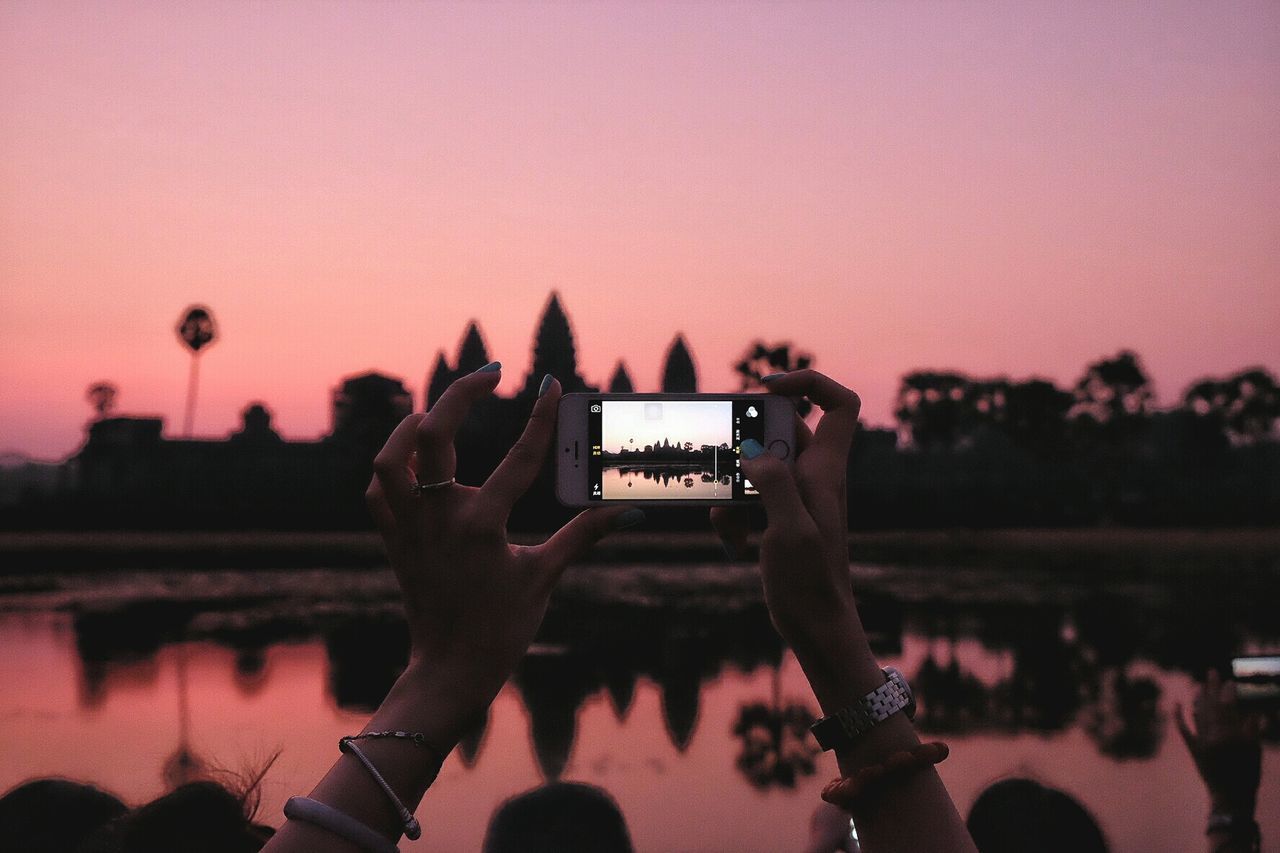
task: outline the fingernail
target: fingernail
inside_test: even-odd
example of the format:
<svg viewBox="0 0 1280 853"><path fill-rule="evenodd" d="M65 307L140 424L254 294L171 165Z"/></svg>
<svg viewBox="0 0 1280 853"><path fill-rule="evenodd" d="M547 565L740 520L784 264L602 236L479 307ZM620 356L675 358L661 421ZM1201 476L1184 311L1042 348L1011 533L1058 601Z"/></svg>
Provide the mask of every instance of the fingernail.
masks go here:
<svg viewBox="0 0 1280 853"><path fill-rule="evenodd" d="M771 374L763 376L760 381L763 383L768 383L787 374L784 372L776 372Z"/></svg>
<svg viewBox="0 0 1280 853"><path fill-rule="evenodd" d="M480 373L497 372L501 370L501 363L498 361L493 361L473 372Z"/></svg>
<svg viewBox="0 0 1280 853"><path fill-rule="evenodd" d="M736 556L734 551L728 543L722 541L722 547L727 559L732 562L736 560Z"/></svg>
<svg viewBox="0 0 1280 853"><path fill-rule="evenodd" d="M554 377L550 374L546 374L542 381L538 393L539 398L546 393L550 388L554 379Z"/></svg>
<svg viewBox="0 0 1280 853"><path fill-rule="evenodd" d="M741 453L748 459L753 459L765 452L764 448L758 441L752 438L749 438L742 441L741 446Z"/></svg>
<svg viewBox="0 0 1280 853"><path fill-rule="evenodd" d="M632 508L625 511L613 519L612 524L612 530L621 530L633 527L639 524L645 520L645 513L639 509Z"/></svg>

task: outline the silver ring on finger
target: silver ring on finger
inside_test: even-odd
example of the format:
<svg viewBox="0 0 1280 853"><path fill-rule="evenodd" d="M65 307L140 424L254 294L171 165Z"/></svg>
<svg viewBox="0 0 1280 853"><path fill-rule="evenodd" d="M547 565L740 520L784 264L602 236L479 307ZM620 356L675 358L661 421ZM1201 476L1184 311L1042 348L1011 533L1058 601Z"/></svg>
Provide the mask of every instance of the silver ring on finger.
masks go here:
<svg viewBox="0 0 1280 853"><path fill-rule="evenodd" d="M410 488L410 492L411 496L418 497L427 492L448 487L456 482L455 477L451 477L446 480L434 483L414 483Z"/></svg>

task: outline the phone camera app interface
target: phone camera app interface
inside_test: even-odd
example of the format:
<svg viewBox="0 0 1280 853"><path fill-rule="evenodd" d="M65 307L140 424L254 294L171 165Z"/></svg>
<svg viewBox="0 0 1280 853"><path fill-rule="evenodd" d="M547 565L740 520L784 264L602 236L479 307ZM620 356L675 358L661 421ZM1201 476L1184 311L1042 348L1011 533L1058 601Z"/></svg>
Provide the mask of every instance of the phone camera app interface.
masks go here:
<svg viewBox="0 0 1280 853"><path fill-rule="evenodd" d="M588 431L591 448L588 464L589 496L592 500L718 500L747 498L758 494L740 468L740 443L748 437L763 442L764 426L760 408L749 400L703 400L589 400Z"/></svg>

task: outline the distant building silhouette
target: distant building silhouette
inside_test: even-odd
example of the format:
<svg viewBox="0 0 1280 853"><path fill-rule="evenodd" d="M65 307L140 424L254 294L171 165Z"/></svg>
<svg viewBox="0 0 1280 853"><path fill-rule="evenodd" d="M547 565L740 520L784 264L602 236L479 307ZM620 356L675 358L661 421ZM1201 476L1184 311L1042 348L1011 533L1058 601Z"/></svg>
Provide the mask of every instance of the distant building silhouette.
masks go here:
<svg viewBox="0 0 1280 853"><path fill-rule="evenodd" d="M412 401L408 391L400 380L373 372L369 372L346 380L334 392L332 410L333 425L331 440L340 443L379 448L396 425L412 411Z"/></svg>
<svg viewBox="0 0 1280 853"><path fill-rule="evenodd" d="M371 460L396 425L413 410L412 397L400 378L369 372L344 378L331 394L331 433L315 441L287 441L272 427L270 409L259 401L245 408L242 427L223 440L167 439L159 417L104 417L89 424L86 444L66 465L66 496L82 515L99 525L212 527L227 526L363 526L369 521L362 497L371 475ZM477 484L487 477L523 429L545 374L556 376L565 392L598 392L578 371L572 327L558 293L551 292L534 336L532 366L519 391L511 397L489 396L476 404L458 437L458 480ZM452 382L492 361L478 322L472 319L463 332L452 365L442 349L424 386L424 408L430 409ZM693 361L683 337L678 335L667 355L664 390L694 390L697 384ZM562 510L552 498L549 477L535 482L533 499L515 513L537 527L562 522ZM635 389L624 363L619 359L609 383L610 391L629 394Z"/></svg>
<svg viewBox="0 0 1280 853"><path fill-rule="evenodd" d="M491 361L487 348L484 343L477 321L471 320L458 347L455 368L450 368L442 350L437 354L437 361L427 385L425 409L429 409L455 379L473 372Z"/></svg>
<svg viewBox="0 0 1280 853"><path fill-rule="evenodd" d="M564 393L599 390L587 384L577 372L576 359L576 348L568 319L561 305L558 294L553 291L544 310L535 339L532 367L518 396L535 397L546 373L554 376L561 384Z"/></svg>
<svg viewBox="0 0 1280 853"><path fill-rule="evenodd" d="M423 411L429 410L440 397L451 383L454 377L445 357L444 351L440 350L437 354L436 363L428 380L425 393Z"/></svg>
<svg viewBox="0 0 1280 853"><path fill-rule="evenodd" d="M633 393L634 389L633 384L623 361L619 360L608 386L609 393Z"/></svg>
<svg viewBox="0 0 1280 853"><path fill-rule="evenodd" d="M663 372L662 393L697 393L696 371L692 357L682 334L677 334L668 351Z"/></svg>
<svg viewBox="0 0 1280 853"><path fill-rule="evenodd" d="M278 445L284 441L271 425L271 414L264 404L256 402L249 405L242 414L242 426L241 430L231 435L228 439L233 442L258 445Z"/></svg>

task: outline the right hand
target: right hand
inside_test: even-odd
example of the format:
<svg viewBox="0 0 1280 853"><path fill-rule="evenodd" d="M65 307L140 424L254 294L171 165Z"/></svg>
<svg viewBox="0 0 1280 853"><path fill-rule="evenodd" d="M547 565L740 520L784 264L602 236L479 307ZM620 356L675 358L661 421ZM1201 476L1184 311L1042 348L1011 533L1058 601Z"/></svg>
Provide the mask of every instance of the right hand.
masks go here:
<svg viewBox="0 0 1280 853"><path fill-rule="evenodd" d="M765 384L770 393L791 397L807 397L824 411L814 431L797 417L796 433L797 445L794 469L767 452L759 452L752 459L744 446L742 470L760 492L768 520L759 549L765 596L774 625L785 640L799 653L823 647L833 636L845 635L852 624L861 632L849 576L846 466L861 407L857 394L815 370L807 369L781 375ZM713 512L713 521L723 534L732 528L729 513Z"/></svg>
<svg viewBox="0 0 1280 853"><path fill-rule="evenodd" d="M1175 718L1180 733L1206 786L1215 809L1236 814L1253 815L1261 772L1261 718L1255 714L1242 713L1238 705L1234 682L1222 680L1217 671L1210 670L1194 701L1193 712L1195 728L1193 733L1180 704L1176 708Z"/></svg>

